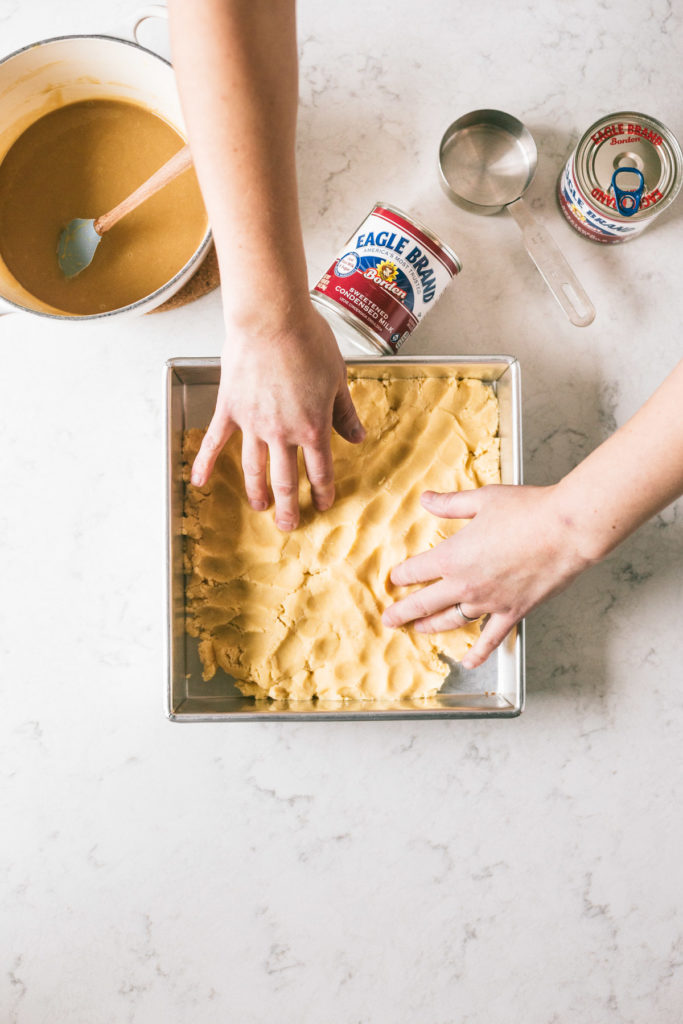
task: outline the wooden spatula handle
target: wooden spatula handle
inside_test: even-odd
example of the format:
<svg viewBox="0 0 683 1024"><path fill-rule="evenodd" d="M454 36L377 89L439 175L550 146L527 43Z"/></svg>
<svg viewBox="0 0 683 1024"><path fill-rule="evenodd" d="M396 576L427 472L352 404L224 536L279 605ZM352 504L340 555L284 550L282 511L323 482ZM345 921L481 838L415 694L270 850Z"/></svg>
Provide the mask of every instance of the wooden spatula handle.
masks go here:
<svg viewBox="0 0 683 1024"><path fill-rule="evenodd" d="M192 160L189 146L185 145L147 180L142 185L110 211L97 218L94 223L94 229L100 235L106 232L124 216L130 212L191 166Z"/></svg>

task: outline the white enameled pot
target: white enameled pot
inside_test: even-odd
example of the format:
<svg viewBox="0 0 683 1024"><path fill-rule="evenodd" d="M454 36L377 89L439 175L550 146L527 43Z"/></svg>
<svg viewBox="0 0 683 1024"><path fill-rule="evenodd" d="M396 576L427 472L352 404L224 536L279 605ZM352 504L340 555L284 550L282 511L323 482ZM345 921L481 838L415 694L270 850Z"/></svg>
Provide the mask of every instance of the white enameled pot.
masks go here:
<svg viewBox="0 0 683 1024"><path fill-rule="evenodd" d="M132 40L108 36L76 35L44 40L18 50L0 61L0 162L21 133L43 115L69 103L98 98L126 100L142 104L168 122L185 138L185 130L173 69L168 61ZM199 267L212 241L209 228L192 256L176 275L153 293L125 307L89 316L56 313L25 290L12 276L0 257L0 313L23 312L65 320L99 319L114 316L143 314L161 304L186 283ZM146 18L163 14L165 9L156 5L139 12L133 33Z"/></svg>

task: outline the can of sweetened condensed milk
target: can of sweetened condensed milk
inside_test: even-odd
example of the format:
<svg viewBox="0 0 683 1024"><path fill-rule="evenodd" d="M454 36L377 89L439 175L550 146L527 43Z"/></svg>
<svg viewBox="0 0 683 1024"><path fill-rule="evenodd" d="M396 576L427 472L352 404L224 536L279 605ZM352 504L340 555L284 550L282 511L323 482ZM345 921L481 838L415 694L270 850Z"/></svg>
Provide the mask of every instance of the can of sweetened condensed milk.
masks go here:
<svg viewBox="0 0 683 1024"><path fill-rule="evenodd" d="M674 200L680 190L683 174L683 160L680 146L671 131L655 118L629 111L607 115L589 127L568 159L558 181L558 197L561 209L571 226L586 237L601 243L617 243L635 238Z"/></svg>
<svg viewBox="0 0 683 1024"><path fill-rule="evenodd" d="M445 288L462 268L457 255L435 235L412 217L393 206L378 202L346 244L311 293L339 340L343 339L364 350L370 348L391 355L397 351L436 302Z"/></svg>

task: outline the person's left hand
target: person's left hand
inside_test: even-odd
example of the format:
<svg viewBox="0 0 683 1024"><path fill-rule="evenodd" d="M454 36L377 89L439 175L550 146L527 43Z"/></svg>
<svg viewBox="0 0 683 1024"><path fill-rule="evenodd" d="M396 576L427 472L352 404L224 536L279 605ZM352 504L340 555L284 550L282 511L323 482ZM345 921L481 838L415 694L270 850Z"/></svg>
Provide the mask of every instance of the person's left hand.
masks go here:
<svg viewBox="0 0 683 1024"><path fill-rule="evenodd" d="M472 520L465 527L428 551L408 559L392 570L391 580L395 585L427 584L386 609L381 619L386 626L397 627L412 622L417 632L441 632L462 627L465 623L455 606L459 603L467 618L487 617L480 637L461 663L470 669L483 663L514 627L528 612L553 593L562 589L591 562L580 552L575 533L557 505L557 487L492 486L452 493L424 492L421 504L435 516Z"/></svg>

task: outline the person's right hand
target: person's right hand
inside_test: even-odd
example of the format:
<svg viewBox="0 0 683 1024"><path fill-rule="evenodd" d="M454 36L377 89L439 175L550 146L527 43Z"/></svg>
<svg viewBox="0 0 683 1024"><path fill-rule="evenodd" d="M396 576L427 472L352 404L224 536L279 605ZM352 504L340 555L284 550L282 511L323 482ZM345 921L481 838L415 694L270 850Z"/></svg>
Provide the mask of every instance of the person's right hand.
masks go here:
<svg viewBox="0 0 683 1024"><path fill-rule="evenodd" d="M281 530L294 530L299 522L297 450L301 447L314 505L320 512L332 506L334 499L334 474L330 441L332 428L350 443L360 443L366 435L349 394L345 364L330 327L309 301L299 316L284 327L259 323L229 324L221 362L221 377L216 409L192 468L191 483L201 487L208 481L220 451L237 428L242 430L242 463L246 493L252 509L267 510L271 501L267 472L269 468L276 523Z"/></svg>

